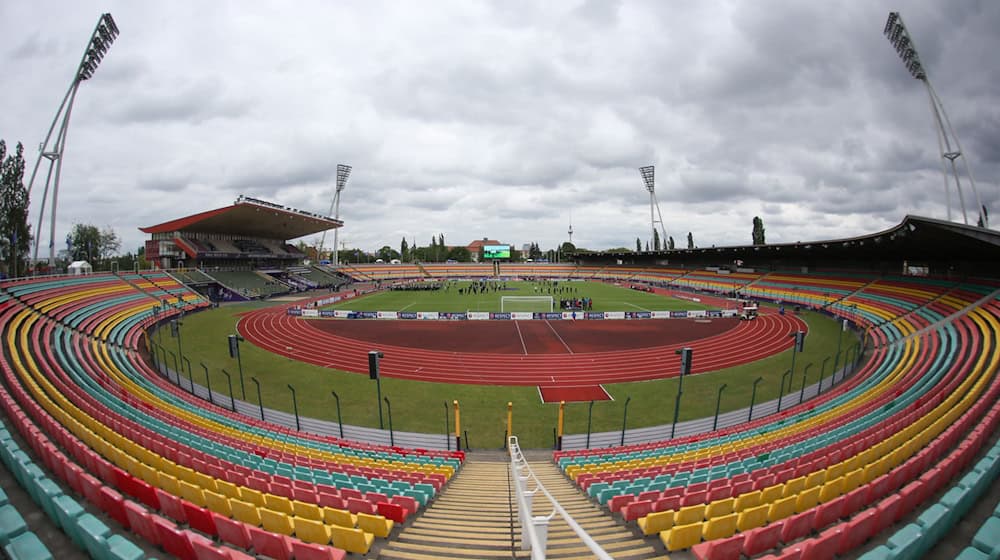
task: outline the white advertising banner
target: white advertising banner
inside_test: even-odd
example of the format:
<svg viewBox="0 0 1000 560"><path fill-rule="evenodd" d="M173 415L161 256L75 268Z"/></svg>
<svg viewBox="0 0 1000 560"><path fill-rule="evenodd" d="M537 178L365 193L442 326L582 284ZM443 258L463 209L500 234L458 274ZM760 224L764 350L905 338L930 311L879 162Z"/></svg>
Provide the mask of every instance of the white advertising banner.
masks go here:
<svg viewBox="0 0 1000 560"><path fill-rule="evenodd" d="M377 319L398 319L398 313L394 311L377 311Z"/></svg>
<svg viewBox="0 0 1000 560"><path fill-rule="evenodd" d="M534 318L534 314L531 312L511 312L511 320L531 320Z"/></svg>
<svg viewBox="0 0 1000 560"><path fill-rule="evenodd" d="M302 316L305 317L318 317L320 312L316 309L303 309L302 312Z"/></svg>
<svg viewBox="0 0 1000 560"><path fill-rule="evenodd" d="M469 320L490 320L490 312L473 312L469 311L467 316Z"/></svg>

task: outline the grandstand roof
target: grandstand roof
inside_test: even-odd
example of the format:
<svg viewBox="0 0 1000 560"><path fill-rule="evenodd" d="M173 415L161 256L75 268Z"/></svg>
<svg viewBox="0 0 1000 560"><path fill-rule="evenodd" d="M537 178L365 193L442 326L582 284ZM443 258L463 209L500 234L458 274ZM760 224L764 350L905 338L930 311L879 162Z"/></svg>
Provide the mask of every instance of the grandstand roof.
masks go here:
<svg viewBox="0 0 1000 560"><path fill-rule="evenodd" d="M151 226L138 228L145 233L191 232L240 235L270 239L288 240L343 226L343 222L332 218L290 208L257 199L241 196L233 205L199 213Z"/></svg>
<svg viewBox="0 0 1000 560"><path fill-rule="evenodd" d="M881 232L843 239L775 244L720 247L706 247L668 251L637 253L650 257L682 258L686 256L711 258L719 262L734 259L754 260L780 258L784 260L865 261L909 261L915 264L922 262L945 263L989 263L991 269L1000 259L1000 232L938 219L907 215L900 224ZM636 253L604 254L608 256L636 256Z"/></svg>

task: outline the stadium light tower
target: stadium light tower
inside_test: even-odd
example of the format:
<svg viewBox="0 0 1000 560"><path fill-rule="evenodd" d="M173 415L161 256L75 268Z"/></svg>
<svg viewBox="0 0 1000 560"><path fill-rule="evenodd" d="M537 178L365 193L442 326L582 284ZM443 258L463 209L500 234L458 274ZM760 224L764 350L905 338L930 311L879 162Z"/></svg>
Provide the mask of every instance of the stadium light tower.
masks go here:
<svg viewBox="0 0 1000 560"><path fill-rule="evenodd" d="M646 166L638 168L643 179L646 188L650 194L650 213L652 237L650 240L651 247L655 247L654 242L656 235L656 224L659 223L661 228L661 247L664 247L667 242L667 238L664 224L661 212L655 194L654 166ZM654 217L654 207L657 216L659 220Z"/></svg>
<svg viewBox="0 0 1000 560"><path fill-rule="evenodd" d="M331 208L327 215L334 214L334 219L339 220L339 208L341 193L344 189L351 172L353 166L342 164L337 164L337 170L336 189L334 198L331 204ZM333 266L339 266L339 254L337 248L339 237L339 227L334 230L335 239L334 237ZM319 253L320 257L324 248L326 231L324 231L321 240Z"/></svg>
<svg viewBox="0 0 1000 560"><path fill-rule="evenodd" d="M81 83L91 78L102 60L119 34L119 30L110 13L105 13L100 16L67 92L51 124L44 141L40 146L40 156L36 161L28 185L29 198L42 159L48 160L49 166L46 175L38 223L36 229L33 262L37 262L41 228L50 186L52 187L52 195L49 240L49 268L55 267L55 235L57 203L62 163L69 123L77 91ZM54 142L50 144L58 122L59 126Z"/></svg>
<svg viewBox="0 0 1000 560"><path fill-rule="evenodd" d="M923 82L928 93L940 154L947 209L947 219L951 221L951 207L950 184L948 169L950 165L963 216L964 223L968 226L968 218L958 170L955 160L961 158L965 172L976 200L978 214L983 226L989 228L988 215L983 206L967 161L963 153L958 138L946 113L943 104L931 84L917 53L915 45L904 24L899 12L890 12L884 28L884 34L894 48L912 77Z"/></svg>

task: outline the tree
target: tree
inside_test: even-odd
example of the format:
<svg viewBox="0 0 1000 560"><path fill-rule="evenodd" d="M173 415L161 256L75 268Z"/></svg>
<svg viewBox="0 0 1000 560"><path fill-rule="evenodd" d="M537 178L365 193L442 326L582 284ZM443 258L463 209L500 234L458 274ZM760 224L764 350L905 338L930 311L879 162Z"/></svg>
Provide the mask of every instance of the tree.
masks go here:
<svg viewBox="0 0 1000 560"><path fill-rule="evenodd" d="M762 219L756 215L753 219L752 239L753 245L765 245L765 230Z"/></svg>
<svg viewBox="0 0 1000 560"><path fill-rule="evenodd" d="M641 241L639 237L637 237L636 240L636 252L642 252L642 248Z"/></svg>
<svg viewBox="0 0 1000 560"><path fill-rule="evenodd" d="M405 262L409 262L410 258L410 254L409 247L404 235L402 239L400 247L400 259Z"/></svg>
<svg viewBox="0 0 1000 560"><path fill-rule="evenodd" d="M448 250L447 259L459 262L472 262L471 253L467 247L457 246Z"/></svg>
<svg viewBox="0 0 1000 560"><path fill-rule="evenodd" d="M654 251L660 251L660 238L658 230L654 229L653 232L653 245Z"/></svg>
<svg viewBox="0 0 1000 560"><path fill-rule="evenodd" d="M647 241L645 245L645 251L648 252L650 251L650 248L648 240Z"/></svg>
<svg viewBox="0 0 1000 560"><path fill-rule="evenodd" d="M570 255L576 252L577 248L573 243L567 241L562 244L559 249L560 254L565 255Z"/></svg>
<svg viewBox="0 0 1000 560"><path fill-rule="evenodd" d="M977 227L985 228L988 221L988 212L986 206L982 204L981 208L981 212L977 221Z"/></svg>
<svg viewBox="0 0 1000 560"><path fill-rule="evenodd" d="M542 252L537 242L532 242L529 248L529 253L528 258L535 260L539 260L542 256Z"/></svg>
<svg viewBox="0 0 1000 560"><path fill-rule="evenodd" d="M0 139L0 260L10 275L15 277L20 275L27 267L29 250L32 238L28 221L28 210L29 202L28 193L23 183L25 164L23 154L23 146L19 141L14 154L7 156L6 142Z"/></svg>
<svg viewBox="0 0 1000 560"><path fill-rule="evenodd" d="M694 249L695 247L693 239L693 236L691 232L688 232L687 239L687 248L690 249Z"/></svg>
<svg viewBox="0 0 1000 560"><path fill-rule="evenodd" d="M675 248L675 242L673 237L669 235L668 242L668 249L670 250L674 250Z"/></svg>
<svg viewBox="0 0 1000 560"><path fill-rule="evenodd" d="M110 227L100 230L95 225L85 224L75 224L68 237L70 257L73 260L85 260L93 264L106 260L119 251L120 241L116 233Z"/></svg>
<svg viewBox="0 0 1000 560"><path fill-rule="evenodd" d="M384 260L385 262L389 262L392 260L400 258L400 253L394 249L387 245L382 247L378 250L376 254L376 258Z"/></svg>

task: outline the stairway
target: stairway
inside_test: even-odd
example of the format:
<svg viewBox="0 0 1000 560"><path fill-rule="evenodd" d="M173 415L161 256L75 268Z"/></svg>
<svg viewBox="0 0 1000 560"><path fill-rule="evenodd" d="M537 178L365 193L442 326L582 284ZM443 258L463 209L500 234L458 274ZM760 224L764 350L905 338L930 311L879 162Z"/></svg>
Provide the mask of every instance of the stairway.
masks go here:
<svg viewBox="0 0 1000 560"><path fill-rule="evenodd" d="M520 531L508 462L503 454L476 457L478 453L471 453L460 472L420 517L379 550L379 559L428 560L435 558L476 559L501 558L528 558L530 553L520 549ZM587 532L615 558L650 558L658 555L653 543L635 536L586 498L547 460L531 462L531 467L546 488ZM589 558L593 555L557 514L549 527L548 558ZM551 510L547 500L539 493L535 502L534 515L547 515Z"/></svg>

